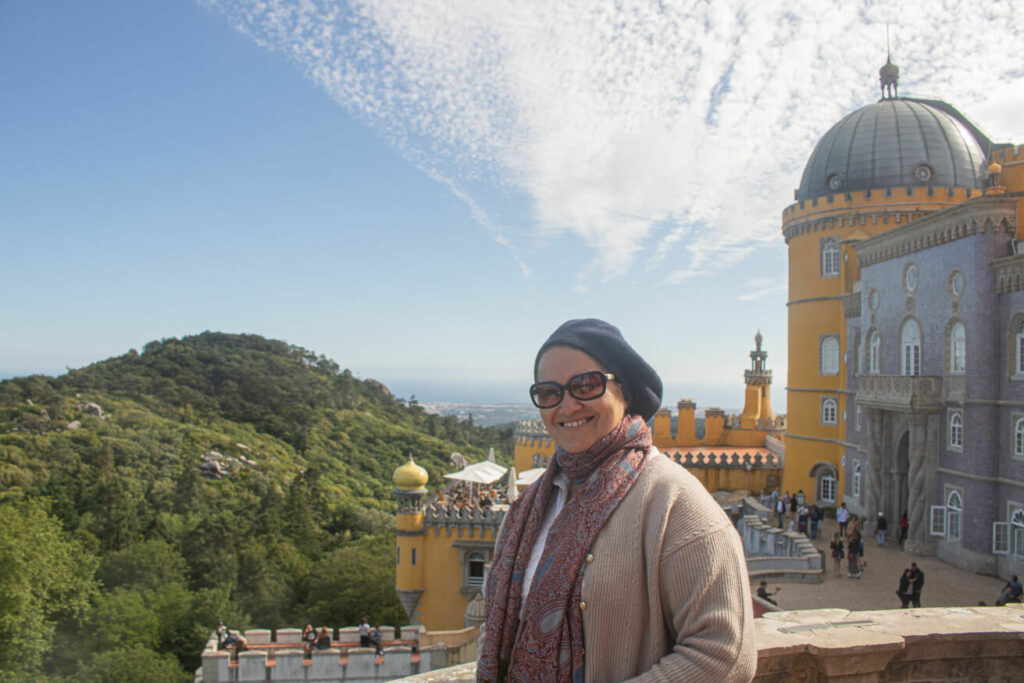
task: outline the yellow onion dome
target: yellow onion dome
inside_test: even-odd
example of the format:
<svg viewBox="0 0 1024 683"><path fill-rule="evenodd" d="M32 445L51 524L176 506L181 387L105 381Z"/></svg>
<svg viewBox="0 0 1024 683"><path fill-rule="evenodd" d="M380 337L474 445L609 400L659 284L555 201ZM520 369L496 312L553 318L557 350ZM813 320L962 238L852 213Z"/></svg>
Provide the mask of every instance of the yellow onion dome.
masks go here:
<svg viewBox="0 0 1024 683"><path fill-rule="evenodd" d="M993 162L988 166L987 170L989 174L994 174L1001 173L1003 167L999 163Z"/></svg>
<svg viewBox="0 0 1024 683"><path fill-rule="evenodd" d="M410 453L408 462L396 469L393 474L393 480L395 488L405 490L416 490L425 488L429 480L429 476L426 470L419 465L415 464Z"/></svg>

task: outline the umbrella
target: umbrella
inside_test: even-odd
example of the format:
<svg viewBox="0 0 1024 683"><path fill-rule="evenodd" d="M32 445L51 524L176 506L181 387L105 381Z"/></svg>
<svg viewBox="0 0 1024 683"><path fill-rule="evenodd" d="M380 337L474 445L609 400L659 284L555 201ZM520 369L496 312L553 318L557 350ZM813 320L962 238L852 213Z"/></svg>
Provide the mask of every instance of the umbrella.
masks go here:
<svg viewBox="0 0 1024 683"><path fill-rule="evenodd" d="M520 473L515 482L517 486L526 487L533 484L544 472L546 468L533 468Z"/></svg>
<svg viewBox="0 0 1024 683"><path fill-rule="evenodd" d="M457 472L444 475L445 479L446 478L473 483L486 484L491 484L499 480L506 473L507 469L493 462L487 461L483 462L472 464Z"/></svg>

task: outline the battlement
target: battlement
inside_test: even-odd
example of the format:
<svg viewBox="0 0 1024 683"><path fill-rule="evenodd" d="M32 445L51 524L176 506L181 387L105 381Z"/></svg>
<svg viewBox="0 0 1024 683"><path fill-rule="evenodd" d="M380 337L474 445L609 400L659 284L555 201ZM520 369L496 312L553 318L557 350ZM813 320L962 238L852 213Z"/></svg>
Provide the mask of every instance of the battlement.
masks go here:
<svg viewBox="0 0 1024 683"><path fill-rule="evenodd" d="M1024 145L1012 145L1001 149L994 150L991 156L991 161L998 163L1004 166L1014 163L1024 163Z"/></svg>
<svg viewBox="0 0 1024 683"><path fill-rule="evenodd" d="M484 529L490 529L496 533L508 509L506 505L495 505L485 508L458 507L454 505L432 505L426 507L424 511L424 528L433 528L435 534L439 534L442 528L450 535L454 528L461 537L463 530L468 529L471 537L478 529L482 536Z"/></svg>
<svg viewBox="0 0 1024 683"><path fill-rule="evenodd" d="M925 211L932 211L984 195L984 189L976 188L920 186L914 187L883 188L833 194L796 202L783 210L783 223L820 214L861 209L874 213L910 205L918 206Z"/></svg>
<svg viewBox="0 0 1024 683"><path fill-rule="evenodd" d="M382 626L383 654L379 657L373 648L360 648L358 627L332 629L332 646L326 650L314 650L307 657L301 639L302 630L295 628L278 629L274 634L268 629L255 629L244 632L248 648L234 658L226 651L218 651L216 633L212 634L202 653L202 666L197 672L196 683L287 681L321 681L325 682L356 681L386 681L440 669L448 665L447 647L443 643L419 647L425 628L414 626L402 628L403 640L395 640L395 628Z"/></svg>
<svg viewBox="0 0 1024 683"><path fill-rule="evenodd" d="M726 447L721 449L707 448L686 449L682 448L673 448L661 449L664 454L678 464L688 468L743 469L782 469L781 459L775 454L763 448L741 448L737 449Z"/></svg>

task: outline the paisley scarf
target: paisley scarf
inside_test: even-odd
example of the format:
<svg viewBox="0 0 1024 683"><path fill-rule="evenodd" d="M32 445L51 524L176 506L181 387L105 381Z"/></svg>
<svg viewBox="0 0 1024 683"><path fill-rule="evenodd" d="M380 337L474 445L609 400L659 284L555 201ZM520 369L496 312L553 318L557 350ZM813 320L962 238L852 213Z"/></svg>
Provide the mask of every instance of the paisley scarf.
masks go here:
<svg viewBox="0 0 1024 683"><path fill-rule="evenodd" d="M478 660L477 681L557 681L561 683L583 682L584 675L584 649L581 604L584 559L601 529L635 481L645 464L651 444L651 431L640 416L625 416L618 426L582 453L570 453L558 448L544 475L512 504L503 527L501 548L497 548L487 580L486 601L486 635ZM520 618L524 576L554 488L554 477L562 470L575 482L588 481L567 503L551 527Z"/></svg>

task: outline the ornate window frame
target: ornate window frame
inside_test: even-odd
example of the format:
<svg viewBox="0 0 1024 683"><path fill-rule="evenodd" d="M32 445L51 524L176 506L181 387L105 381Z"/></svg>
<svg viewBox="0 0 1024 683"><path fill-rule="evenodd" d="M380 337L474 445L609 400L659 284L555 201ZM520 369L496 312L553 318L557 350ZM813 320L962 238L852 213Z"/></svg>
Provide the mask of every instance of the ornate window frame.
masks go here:
<svg viewBox="0 0 1024 683"><path fill-rule="evenodd" d="M964 424L962 411L958 409L949 410L947 434L947 449L962 452L963 448Z"/></svg>
<svg viewBox="0 0 1024 683"><path fill-rule="evenodd" d="M825 278L838 277L840 274L840 243L838 237L825 237L820 240L819 247L820 259L819 263L820 267L820 277Z"/></svg>
<svg viewBox="0 0 1024 683"><path fill-rule="evenodd" d="M1014 426L1013 431L1013 456L1017 458L1024 458L1024 416L1014 413L1012 417Z"/></svg>
<svg viewBox="0 0 1024 683"><path fill-rule="evenodd" d="M923 336L920 322L913 316L907 316L900 327L900 374L904 376L918 376L922 375L923 355Z"/></svg>
<svg viewBox="0 0 1024 683"><path fill-rule="evenodd" d="M838 376L840 372L840 348L839 335L835 334L827 334L825 335L819 335L819 375L824 376Z"/></svg>
<svg viewBox="0 0 1024 683"><path fill-rule="evenodd" d="M1010 319L1007 331L1007 349L1008 353L1007 372L1009 378L1016 381L1024 380L1024 312L1016 312Z"/></svg>
<svg viewBox="0 0 1024 683"><path fill-rule="evenodd" d="M955 375L966 375L966 327L960 319L954 319L949 322L947 333L947 358L946 369L948 374Z"/></svg>
<svg viewBox="0 0 1024 683"><path fill-rule="evenodd" d="M821 397L820 410L820 420L822 425L834 425L838 424L838 401L836 397L830 396Z"/></svg>

